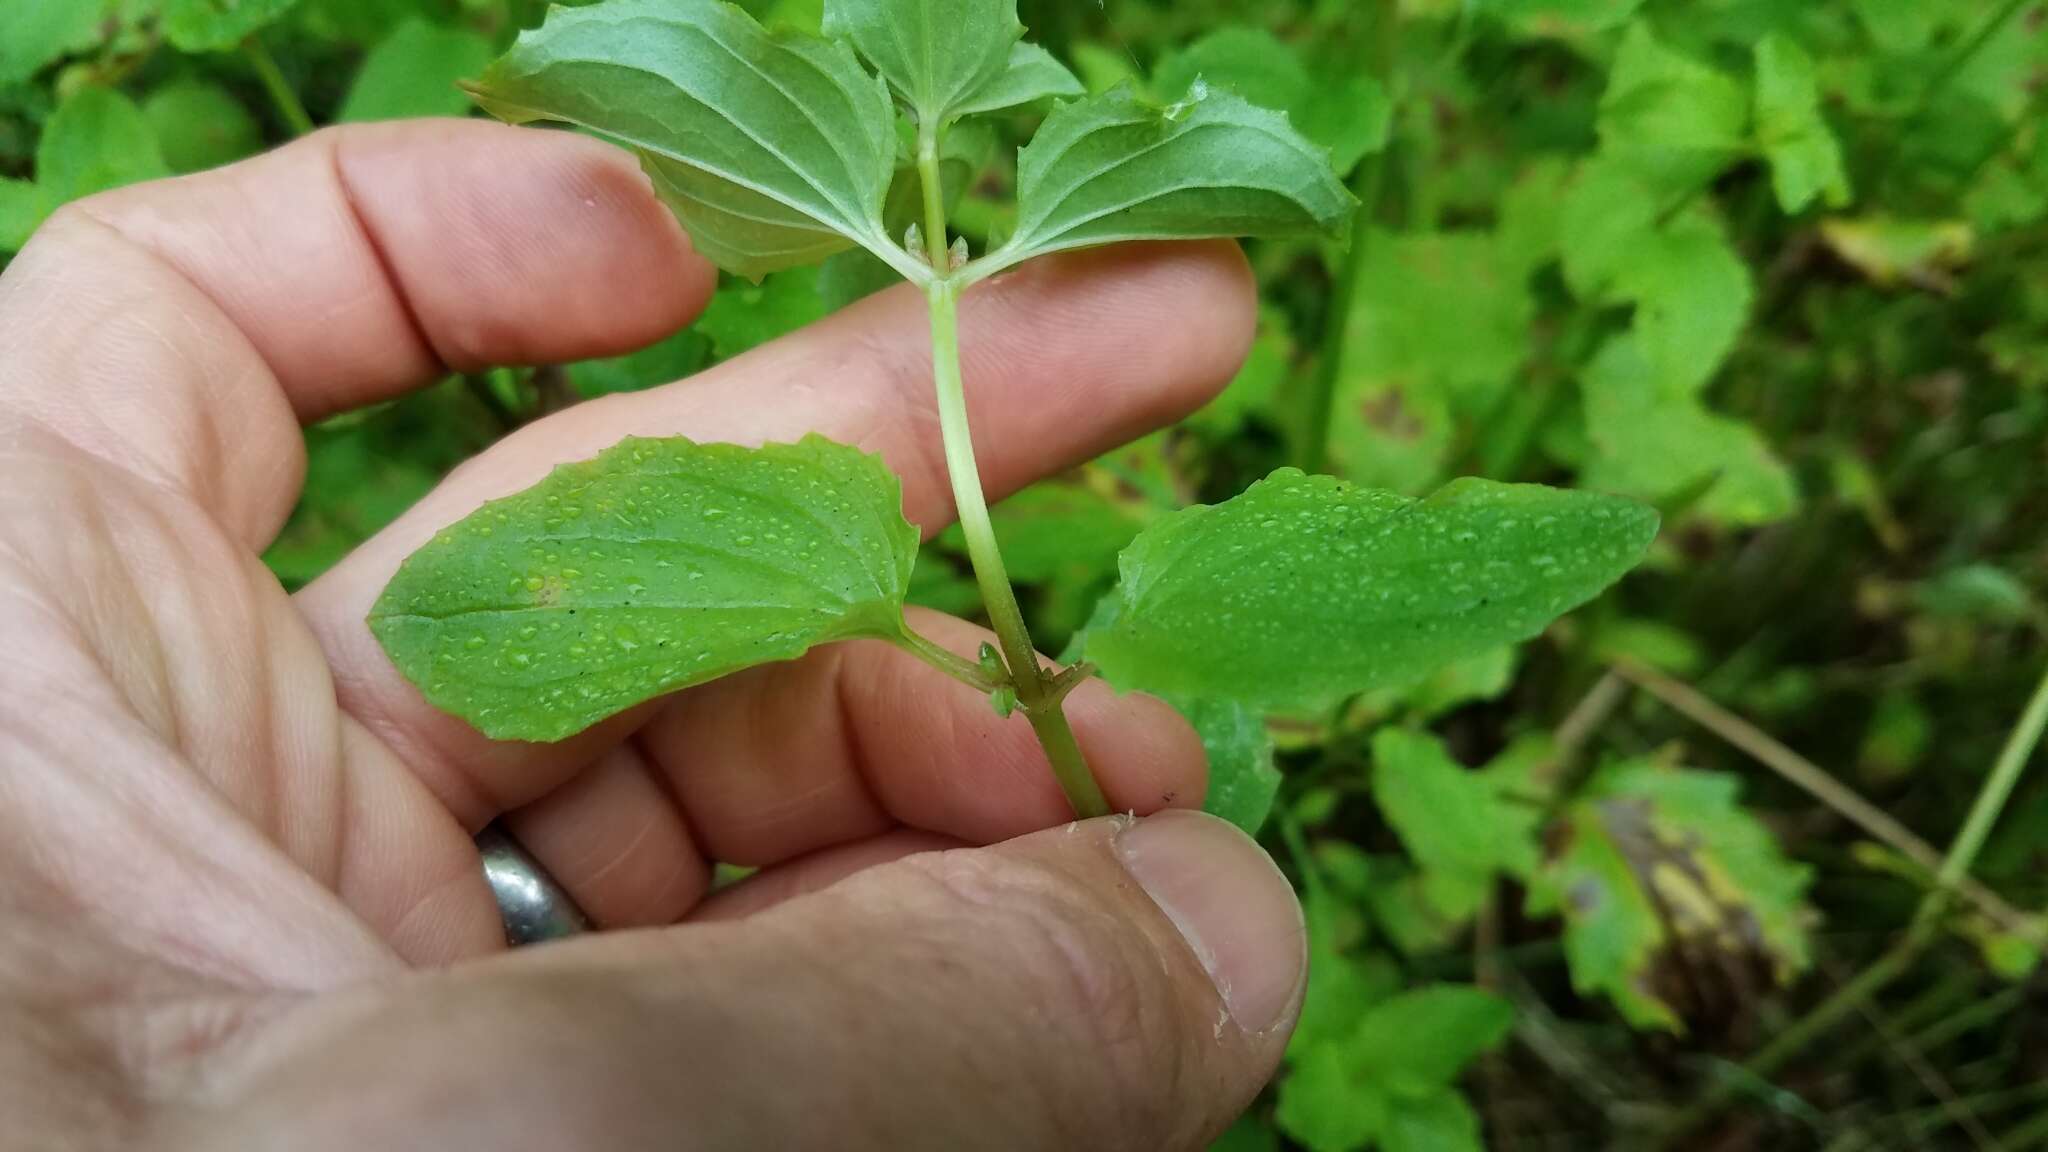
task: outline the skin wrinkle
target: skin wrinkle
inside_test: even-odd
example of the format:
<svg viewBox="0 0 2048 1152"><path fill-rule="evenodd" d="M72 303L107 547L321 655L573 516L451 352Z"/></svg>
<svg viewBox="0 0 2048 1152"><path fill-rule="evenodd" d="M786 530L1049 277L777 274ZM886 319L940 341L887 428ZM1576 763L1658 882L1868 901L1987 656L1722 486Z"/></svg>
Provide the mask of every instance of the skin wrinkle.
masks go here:
<svg viewBox="0 0 2048 1152"><path fill-rule="evenodd" d="M323 151L328 171L354 235L369 258L384 289L383 294L397 310L418 352L432 364L428 374L439 375L453 370L453 361L435 341L432 329L425 325L410 295L405 291L389 257L359 205L355 188L341 155L343 133L330 131L313 135ZM366 286L365 292L375 293L375 286Z"/></svg>
<svg viewBox="0 0 2048 1152"><path fill-rule="evenodd" d="M1052 1060L1044 1020L1100 1013L1043 998L1068 995L1056 971L1043 982L988 979L988 972L1038 955L1051 928L1018 925L1001 909L986 908L963 924L949 901L904 902L904 879L890 864L851 879L851 897L830 888L714 934L626 934L497 958L469 937L483 915L496 916L456 818L363 720L335 708L331 698L350 692L375 699L390 682L347 596L291 601L275 595L252 557L236 557L241 572L220 574L223 537L193 535L179 510L188 498L241 499L254 507L283 498L266 466L298 441L281 417L289 405L273 394L279 452L265 457L257 440L235 440L242 453L214 450L211 440L236 434L241 390L268 376L250 337L207 327L220 311L212 296L196 305L148 263L137 263L130 238L108 241L106 224L79 224L39 240L47 255L20 262L0 301L8 313L0 331L59 312L29 306L22 290L38 264L62 269L72 291L117 299L76 270L98 260L138 287L129 305L153 317L120 333L121 346L108 354L83 345L73 352L104 379L91 385L67 431L90 446L92 429L139 429L158 440L135 443L129 457L161 444L174 450L155 459L191 468L186 485L160 486L68 441L56 457L98 479L88 494L118 496L111 506L92 500L113 522L102 534L68 535L33 553L71 611L81 620L115 630L138 604L117 578L160 582L147 606L160 655L170 657L168 673L146 665L133 672L173 696L185 757L167 754L156 726L145 727L95 671L42 687L76 697L54 709L16 695L0 711L34 712L38 730L13 746L43 766L23 774L0 772L1 812L32 806L36 822L28 839L0 834L0 856L41 854L91 915L62 917L52 938L84 955L102 934L150 954L150 972L106 977L96 990L91 1020L51 1022L55 1027L125 1028L124 1060L149 1062L147 1084L118 1090L140 1100L141 1130L112 1133L129 1144L208 1147L420 1142L434 1147L466 1144L455 1125L482 1116L502 1123L508 1137L560 1136L551 1144L606 1146L727 1134L726 1146L780 1146L778 1132L825 1144L850 1134L887 1146L920 1131L927 1107L941 1131L968 1139L984 1119L981 1098L1019 1133L1045 1146L1058 1144L1054 1123L1025 1113L1031 1102L1001 1090L1007 1066L1023 1060L1045 1068L1046 1101L1071 1108L1072 1135L1089 1137L1079 1117L1115 1115L1120 1103L1100 1094L1085 1045ZM979 712L982 703L882 644L835 649L830 661L772 669L732 687L731 707L752 713L752 730L730 729L721 755L739 761L782 742L817 760L844 758L843 770L821 787L840 797L860 797L883 834L849 846L870 851L903 834L900 816L881 806L879 796L928 818L969 819L977 801L1015 792L1018 739ZM801 336L776 353L719 375L665 395L662 403L628 403L606 409L613 423L643 420L675 426L775 430L810 423L855 430L907 458L929 434L923 376L905 377L925 355L922 325L910 325L916 295L903 292L903 302ZM428 177L408 182L402 171L395 181L361 186L359 228L376 228L398 267L385 273L417 277L421 322L444 322L450 355L463 341L501 340L493 325L520 312L519 300L497 301L474 317L461 310L476 294L431 302L437 278L453 293L496 260L537 261L559 247L561 221L497 242L464 234L489 214L556 197L546 186L527 194L512 175L484 201ZM1006 435L998 486L1022 484L1047 456L1080 455L1117 434L1155 410L1192 406L1221 365L1210 363L1222 325L1163 349L1137 374L1119 373L1115 357L1044 323L1067 315L1055 309L1033 323L1025 311L991 313L1021 327L994 340L999 349L1050 339L1046 371L1095 371L1114 394L1096 397L1086 423L1040 415ZM391 695L393 727L441 747L475 789L503 803L554 790L604 746L621 738L646 747L630 730L644 711L577 743L553 748L493 746L414 707L408 711ZM207 217L203 192L220 177L201 177L176 187L167 203L217 226L197 229L197 244L214 233L241 247L216 269L168 227L169 212L141 229L187 259L190 273L220 297L246 304L266 291L258 223ZM1098 731L1108 774L1136 770L1145 789L1180 785L1189 768L1156 762L1181 757L1189 738L1163 711L1097 704L1090 713L1129 725L1127 734ZM1216 258L1199 254L1124 265L1091 258L1034 290L1049 304L1082 285L1114 279L1134 293L1181 292L1195 282L1174 269L1177 260L1209 270L1192 299L1205 305L1221 299L1225 285ZM658 900L689 877L690 857L674 856L667 871L649 846L665 835L645 810L596 813L597 843L626 843L614 861L591 866L607 886L622 885L633 872ZM542 144L546 134L496 134L478 125L405 132L369 129L366 166L413 165L427 173L448 154L443 137L517 139L536 154L577 156L581 141ZM1099 854L1067 880L1097 890L1116 920L1088 919L1074 931L1147 932L1134 954L1146 957L1172 933L1144 904L1127 902L1120 872L1102 872ZM214 791L194 785L193 770L270 774L236 786L291 784L294 762L330 777L315 789L286 788L259 806L275 812L261 830ZM921 746L962 745L965 763L943 793L901 775L903 756ZM1008 367L983 379L982 400L1001 403L997 385L1035 401L1077 393L1084 381L1040 381ZM1045 873L1030 857L1057 841L984 848L994 887L1005 868L1034 869L1018 880L1029 892ZM606 422L586 415L522 437L519 449L530 454L564 450L548 436L603 440ZM201 384L130 395L113 390L160 361L167 341L180 353L170 369ZM886 378L870 363L847 363L861 354L849 334L884 324L901 325ZM789 1116L784 1100L747 1097L738 1070L785 1077L811 1106ZM251 214L263 181L289 172L289 161L259 161L254 184L225 179L227 213ZM1208 1126L1236 1088L1215 1099L1136 1102L1135 1114L1178 1108L1181 1125ZM178 613L211 639L212 664L197 678L177 666L194 646L165 613ZM752 411L747 403L781 371L810 374L802 389L785 390L778 415ZM48 371L28 348L7 387L56 391L67 376ZM288 615L338 603L343 610L323 627L326 661ZM65 651L23 666L45 670L85 661L95 648L62 639L63 627L37 628ZM350 575L370 583L384 559L395 563L410 527L382 541ZM348 382L340 367L308 362L300 372L329 399L343 396ZM745 823L748 808L727 813L681 812L681 825L695 837L691 816L719 832ZM288 330L269 334L281 358L320 342L291 343L306 310L280 317ZM496 463L468 473L485 488L514 475L525 465L501 453ZM936 1101L903 1087L906 1073L971 1095ZM579 301L603 295L579 284L604 270L577 267L545 291L576 289ZM398 950L424 964L473 961L424 978L399 974ZM340 292L306 297L310 305L358 298L352 271L344 268ZM855 689L856 679L889 681L911 706ZM102 203L146 215L151 192L139 190ZM474 244L487 246L462 266L436 264L435 256ZM18 934L0 933L0 967L23 957ZM659 771L649 778L665 803L675 803L677 778ZM1247 1089L1271 1045L1237 1060ZM350 399L390 396L398 383L374 379ZM178 416L177 405L221 405L205 422ZM888 440L873 422L899 418L908 444ZM27 1110L0 1103L0 1113L29 1113L31 1125L51 1116L32 1100ZM445 495L427 515L458 511L467 494ZM1120 1120L1094 1133L1142 1144ZM1183 993L1207 987L1161 990L1158 1002L1178 1011ZM799 836L784 853L803 856L826 846ZM611 164L588 177L603 187L622 183ZM912 950L893 937L900 914L917 940ZM17 518L36 506L18 495L0 507ZM0 595L8 630L35 611L19 612ZM344 995L312 997L275 988L344 989ZM925 507L946 499L943 487L911 497ZM195 711L210 697L224 715L202 721ZM394 144L403 135L423 144L410 159ZM1085 293L1100 306L1116 302L1107 287ZM647 279L640 299L676 286ZM138 540L151 546L112 558L105 554ZM0 1027L0 1065L16 1037ZM718 1084L739 1106L705 1093L704 1084ZM246 999L215 984L260 987ZM372 359L354 370L373 374L392 365ZM0 1099L13 1100L9 1077L0 1073ZM9 1011L5 976L0 976L0 1015ZM254 275L258 283L239 292L231 280ZM278 312L245 308L245 323ZM1134 315L1170 307L1131 302ZM1063 906L1047 897L1042 912L1055 917ZM648 794L636 788L621 795L644 805ZM901 1058L876 1062L871 1053L885 1048ZM647 231L640 248L672 233ZM1020 296L1010 307L1036 309L1030 296ZM204 362L218 354L224 365L208 374ZM829 713L814 692L833 691ZM209 975L184 985L188 968ZM842 371L820 376L817 369L837 362ZM1172 742L1173 758L1149 750ZM642 284L637 270L613 277ZM393 1106L367 1112L366 1098ZM1184 959L1175 978L1186 977L1193 961ZM53 279L34 279L38 292L47 291ZM81 753L80 732L96 742ZM1128 354L1131 332L1116 335ZM1028 832L1026 820L1002 834ZM1198 1011L1206 1038L1210 1012ZM422 203L398 204L406 192Z"/></svg>
<svg viewBox="0 0 2048 1152"><path fill-rule="evenodd" d="M88 454L159 490L189 498L199 507L233 507L238 514L226 518L242 529L237 535L246 543L264 542L284 523L293 502L279 493L294 493L303 481L306 464L304 444L297 436L282 440L283 466L292 483L286 488L226 484L215 465L221 456L197 457L178 452L179 465L154 476L154 470L138 471L129 462L95 450L86 442L45 421L44 428ZM152 247L129 236L116 223L100 215L93 199L66 204L59 215L99 232L122 247L125 253L165 272L198 300L206 303L220 323L233 330L233 323L219 305L177 265ZM146 310L123 311L119 323L157 335L161 351L183 359L186 344L156 332ZM132 435L89 410L84 414L96 420L102 442L126 446L133 443ZM244 337L232 356L235 364L252 366L263 364L259 350ZM252 395L278 395L276 379L265 377L237 401L248 402ZM193 364L189 373L176 377L187 381L210 378L205 366ZM284 415L285 405L273 400L270 413L253 416L257 422ZM210 410L211 404L179 405L180 414ZM258 507L244 507L246 493L257 493ZM202 483L195 489L185 478L202 477Z"/></svg>

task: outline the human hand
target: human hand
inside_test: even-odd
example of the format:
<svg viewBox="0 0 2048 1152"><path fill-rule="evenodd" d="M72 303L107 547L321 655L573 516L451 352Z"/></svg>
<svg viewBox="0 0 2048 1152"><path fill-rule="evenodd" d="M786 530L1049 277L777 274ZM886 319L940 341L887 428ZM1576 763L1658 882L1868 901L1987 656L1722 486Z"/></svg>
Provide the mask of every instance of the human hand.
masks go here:
<svg viewBox="0 0 2048 1152"><path fill-rule="evenodd" d="M631 433L756 443L818 431L881 453L905 480L906 514L932 532L950 519L920 301L898 290L677 386L585 404L530 425L461 469L421 505L298 596L287 596L257 559L292 507L305 461L297 423L386 400L452 369L609 356L663 336L702 307L713 277L624 156L582 138L465 121L332 130L233 169L104 195L60 212L0 280L0 636L0 1143L26 1147L1195 1148L1233 1118L1274 1070L1299 1004L1306 962L1299 908L1270 860L1235 829L1190 812L1073 825L1028 727L888 645L845 644L684 693L555 746L494 743L428 706L385 660L362 619L400 560L448 522ZM1183 415L1227 381L1250 339L1251 280L1231 245L1145 246L1058 257L978 289L965 302L967 372L994 497ZM1201 746L1169 708L1089 683L1067 711L1113 805L1142 814L1200 803ZM624 930L508 953L471 835L500 816L601 927ZM983 637L969 624L922 617L917 628L971 654ZM762 867L747 883L711 895L709 860Z"/></svg>

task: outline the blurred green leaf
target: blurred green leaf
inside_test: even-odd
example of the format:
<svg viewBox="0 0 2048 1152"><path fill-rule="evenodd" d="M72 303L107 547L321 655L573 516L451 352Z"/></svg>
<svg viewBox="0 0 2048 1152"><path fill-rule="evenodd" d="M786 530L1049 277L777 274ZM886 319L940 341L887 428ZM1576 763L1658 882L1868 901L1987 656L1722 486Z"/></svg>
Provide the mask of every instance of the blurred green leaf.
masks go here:
<svg viewBox="0 0 2048 1152"><path fill-rule="evenodd" d="M1450 1085L1470 1062L1500 1043L1514 1020L1511 1007L1478 989L1453 985L1430 985L1379 1001L1366 1010L1349 1035L1304 1051L1281 1086L1276 1119L1285 1133L1318 1152L1346 1152L1371 1146L1412 1149L1477 1147L1452 1141L1476 1138L1476 1122Z"/></svg>
<svg viewBox="0 0 2048 1152"><path fill-rule="evenodd" d="M1280 1152L1279 1138L1274 1129L1255 1117L1249 1115L1242 1117L1217 1140L1209 1146L1208 1152Z"/></svg>
<svg viewBox="0 0 2048 1152"><path fill-rule="evenodd" d="M1456 920L1470 916L1496 876L1526 877L1538 863L1538 809L1498 792L1495 779L1460 766L1433 736L1387 727L1374 736L1372 786L1375 800L1410 854L1424 869L1424 890L1442 915Z"/></svg>
<svg viewBox="0 0 2048 1152"><path fill-rule="evenodd" d="M88 87L60 105L46 127L37 154L37 180L55 205L129 184L170 174L147 120L129 98L106 88Z"/></svg>
<svg viewBox="0 0 2048 1152"><path fill-rule="evenodd" d="M1603 153L1620 161L1662 193L1689 191L1707 182L1743 155L1748 147L1750 99L1743 86L1728 75L1660 43L1645 22L1631 23L1622 39L1599 110L1599 134Z"/></svg>
<svg viewBox="0 0 2048 1152"><path fill-rule="evenodd" d="M349 90L336 119L345 123L416 117L464 115L472 105L469 97L458 87L458 82L481 73L492 57L491 45L484 37L466 30L440 27L420 20L408 20L398 25L368 53Z"/></svg>
<svg viewBox="0 0 2048 1152"><path fill-rule="evenodd" d="M580 396L590 398L617 393L639 391L684 379L708 365L711 359L710 340L695 329L686 329L644 349L621 357L577 363L567 368L568 377Z"/></svg>
<svg viewBox="0 0 2048 1152"><path fill-rule="evenodd" d="M1148 518L1128 503L1115 500L1086 484L1069 481L1052 481L1031 486L996 505L990 513L1007 568L1014 579L1029 583L1044 582L1076 569L1113 576L1116 556L1144 527ZM964 538L955 525L941 539L956 551L965 552Z"/></svg>
<svg viewBox="0 0 2048 1152"><path fill-rule="evenodd" d="M1819 199L1832 208L1843 208L1850 200L1850 187L1839 144L1821 112L1821 99L1812 59L1796 41L1779 33L1761 40L1756 49L1756 118L1761 145L1771 164L1774 190L1781 207L1788 213L1799 213Z"/></svg>
<svg viewBox="0 0 2048 1152"><path fill-rule="evenodd" d="M1447 1088L1442 1088L1403 1100L1390 1111L1386 1128L1379 1139L1382 1152L1486 1152L1482 1141L1480 1119L1461 1094Z"/></svg>
<svg viewBox="0 0 2048 1152"><path fill-rule="evenodd" d="M1633 337L1619 337L1608 343L1582 376L1586 426L1596 452L1580 475L1592 487L1661 502L1708 483L1695 509L1710 519L1737 525L1765 524L1788 516L1799 506L1794 478L1753 429L1707 410L1683 390L1669 387Z"/></svg>
<svg viewBox="0 0 2048 1152"><path fill-rule="evenodd" d="M1590 301L1601 298L1612 281L1629 266L1639 246L1656 231L1659 213L1656 198L1649 186L1623 164L1597 159L1581 165L1562 199L1557 220L1558 238L1566 280L1575 294Z"/></svg>
<svg viewBox="0 0 2048 1152"><path fill-rule="evenodd" d="M8 13L4 26L0 26L0 87L25 81L46 66L70 54L84 52L102 39L104 22L113 8L112 0L8 0Z"/></svg>
<svg viewBox="0 0 2048 1152"><path fill-rule="evenodd" d="M1852 5L1873 42L1885 51L1899 55L1915 54L1926 48L1938 26L1931 7L1920 0L1852 0Z"/></svg>
<svg viewBox="0 0 2048 1152"><path fill-rule="evenodd" d="M1857 765L1864 780L1880 787L1892 784L1912 772L1925 755L1934 735L1934 720L1911 693L1892 691L1879 696L1865 732Z"/></svg>
<svg viewBox="0 0 2048 1152"><path fill-rule="evenodd" d="M30 235L53 209L44 191L33 182L0 178L0 253L16 251L25 245Z"/></svg>
<svg viewBox="0 0 2048 1152"><path fill-rule="evenodd" d="M1642 5L1644 0L1483 0L1482 5L1525 34L1567 38L1581 37L1623 25Z"/></svg>
<svg viewBox="0 0 2048 1152"><path fill-rule="evenodd" d="M228 164L254 154L262 148L261 131L255 119L237 97L216 83L191 79L175 81L150 93L141 107L171 172L190 173Z"/></svg>
<svg viewBox="0 0 2048 1152"><path fill-rule="evenodd" d="M1413 493L1427 490L1443 481L1458 414L1477 422L1487 415L1511 386L1529 350L1534 304L1517 269L1494 236L1483 231L1403 236L1374 233L1361 238L1359 289L1349 316L1330 451L1346 476L1362 484Z"/></svg>
<svg viewBox="0 0 2048 1152"><path fill-rule="evenodd" d="M1162 99L1183 100L1199 82L1234 92L1252 104L1288 113L1293 125L1307 138L1330 152L1331 165L1339 175L1349 173L1364 156L1384 148L1389 134L1392 105L1383 88L1371 76L1350 68L1330 75L1313 74L1294 49L1260 27L1230 26L1214 31L1162 62L1154 81Z"/></svg>
<svg viewBox="0 0 2048 1152"><path fill-rule="evenodd" d="M819 271L815 268L794 268L767 276L758 284L735 282L719 287L695 327L710 340L715 355L721 360L732 358L798 330L825 316L829 310L819 288Z"/></svg>
<svg viewBox="0 0 2048 1152"><path fill-rule="evenodd" d="M1754 293L1748 269L1718 226L1699 217L1687 217L1634 242L1631 257L1616 274L1616 294L1636 304L1635 329L1637 344L1666 388L1695 395L1719 370L1744 330Z"/></svg>
<svg viewBox="0 0 2048 1152"><path fill-rule="evenodd" d="M1959 221L1917 221L1874 216L1857 219L1831 219L1822 224L1822 236L1830 248L1840 257L1882 287L1903 284L1940 288L1947 286L1949 272L1967 263L1974 249L1975 237L1969 225Z"/></svg>
<svg viewBox="0 0 2048 1152"><path fill-rule="evenodd" d="M174 46L185 52L200 53L232 50L253 34L274 22L295 7L299 0L160 0L164 33Z"/></svg>

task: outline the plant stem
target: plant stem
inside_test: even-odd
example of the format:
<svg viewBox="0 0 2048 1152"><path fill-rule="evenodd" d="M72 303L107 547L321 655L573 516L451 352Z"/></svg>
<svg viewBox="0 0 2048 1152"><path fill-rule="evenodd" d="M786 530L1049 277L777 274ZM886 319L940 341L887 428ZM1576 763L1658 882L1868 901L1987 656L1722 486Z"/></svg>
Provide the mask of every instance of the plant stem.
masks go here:
<svg viewBox="0 0 2048 1152"><path fill-rule="evenodd" d="M1006 682L998 680L979 664L958 655L906 627L894 643L931 666L985 693L992 693L1002 688Z"/></svg>
<svg viewBox="0 0 2048 1152"><path fill-rule="evenodd" d="M1944 907L1946 898L1968 872L2048 727L2048 672L2044 674L2021 717L2010 734L1965 823L1939 873L1937 888L1930 898L1940 898ZM1943 907L1934 907L1931 914L1938 915Z"/></svg>
<svg viewBox="0 0 2048 1152"><path fill-rule="evenodd" d="M1924 112L1968 66L1982 49L2017 15L2034 0L2006 0L1949 58L1923 91L1915 112Z"/></svg>
<svg viewBox="0 0 2048 1152"><path fill-rule="evenodd" d="M1328 448L1337 388L1346 352L1351 313L1355 305L1384 168L1383 153L1366 157L1351 184L1360 205L1354 212L1349 241L1350 246L1339 265L1317 362L1303 406L1295 455L1297 466L1312 474L1328 470Z"/></svg>
<svg viewBox="0 0 2048 1152"><path fill-rule="evenodd" d="M303 104L285 79L275 59L257 35L251 35L242 45L243 53L260 80L276 110L294 136L301 136L313 132L315 125Z"/></svg>
<svg viewBox="0 0 2048 1152"><path fill-rule="evenodd" d="M1938 869L1936 885L1922 898L1906 935L1887 953L1785 1030L1741 1067L1745 1073L1758 1078L1768 1077L1909 971L1922 952L1935 939L1943 912L1976 858L2025 767L2048 728L2048 672L2010 734L1980 792L1970 814ZM1734 1093L1725 1082L1705 1094L1675 1119L1664 1135L1667 1146L1716 1115Z"/></svg>
<svg viewBox="0 0 2048 1152"><path fill-rule="evenodd" d="M1629 661L1615 664L1613 669L1649 694L1740 750L1818 800L1878 841L1925 871L1936 883L1944 865L1935 849L1886 812L1835 779L1830 773L1720 706L1693 687ZM2029 918L1984 886L1959 874L1953 885L1991 919L2008 930L2023 930Z"/></svg>
<svg viewBox="0 0 2048 1152"><path fill-rule="evenodd" d="M924 196L926 252L936 276L926 287L933 341L933 369L945 454L958 517L977 582L1021 707L1031 724L1074 811L1082 819L1106 815L1111 811L1064 716L1061 696L1039 661L997 545L978 469L969 425L959 351L958 318L959 281L952 275L942 186L940 182L938 129L926 124L919 131L918 163Z"/></svg>
<svg viewBox="0 0 2048 1152"><path fill-rule="evenodd" d="M1346 350L1350 320L1362 279L1370 233L1377 216L1391 138L1378 150L1364 158L1351 180L1352 191L1358 202L1351 225L1348 249L1338 266L1335 290L1331 298L1318 360L1302 405L1294 454L1296 464L1309 474L1327 471L1329 440L1338 381ZM1382 0L1370 15L1372 22L1369 68L1391 101L1397 98L1392 72L1398 53L1398 4Z"/></svg>

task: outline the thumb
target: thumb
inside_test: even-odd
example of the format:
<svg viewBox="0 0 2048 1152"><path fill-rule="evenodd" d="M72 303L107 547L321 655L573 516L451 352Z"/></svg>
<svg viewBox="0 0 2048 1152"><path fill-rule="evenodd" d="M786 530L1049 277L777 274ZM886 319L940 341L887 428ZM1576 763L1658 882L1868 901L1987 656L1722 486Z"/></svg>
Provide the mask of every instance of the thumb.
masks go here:
<svg viewBox="0 0 2048 1152"><path fill-rule="evenodd" d="M1139 821L1115 818L1070 825L988 848L929 853L878 866L742 921L583 937L416 977L292 1013L250 1047L262 1055L214 1076L214 1106L182 1118L171 1146L251 1149L289 1132L298 1146L375 1147L795 1149L1199 1150L1242 1111L1275 1071L1298 1012L1307 970L1304 922L1290 886L1257 844L1229 824L1194 812L1168 812Z"/></svg>
<svg viewBox="0 0 2048 1152"><path fill-rule="evenodd" d="M1115 817L1042 832L994 847L925 854L878 867L746 922L784 962L783 979L758 990L831 1034L755 1038L756 1043L796 1042L786 1061L817 1098L788 1118L790 1128L763 1136L762 1146L838 1147L848 1121L872 1126L875 1147L1198 1150L1239 1114L1273 1075L1298 1012L1306 975L1306 932L1293 890L1261 848L1234 826L1199 813L1168 812L1138 822Z"/></svg>

